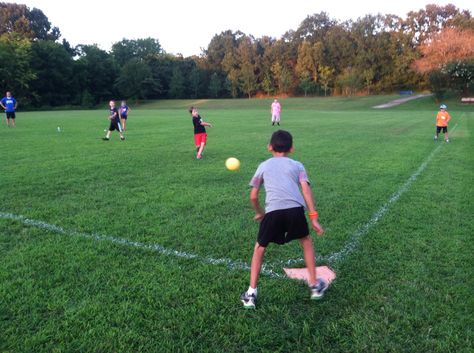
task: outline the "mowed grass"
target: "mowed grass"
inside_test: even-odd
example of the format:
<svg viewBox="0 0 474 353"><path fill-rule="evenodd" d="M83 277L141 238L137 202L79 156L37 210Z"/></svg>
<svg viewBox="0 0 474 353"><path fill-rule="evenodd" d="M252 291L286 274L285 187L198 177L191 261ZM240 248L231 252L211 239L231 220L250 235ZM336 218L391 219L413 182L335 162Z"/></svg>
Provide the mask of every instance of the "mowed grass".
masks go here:
<svg viewBox="0 0 474 353"><path fill-rule="evenodd" d="M326 236L313 238L318 258L335 269L338 277L321 302L311 302L306 284L265 274L260 278L257 311L243 311L238 296L248 286L249 272L242 268L249 264L258 227L248 200L249 181L259 163L270 157L265 147L274 128L269 124L269 100L215 100L147 102L132 108L124 143L113 132L111 141L103 142L107 110L94 111L18 112L16 129L0 128L0 352L446 352L473 352L473 281L474 113L472 107L449 102L452 117L450 144L432 142L437 105L429 97L380 111L370 108L396 96L356 98L282 99L282 127L293 134L296 151L291 157L303 162L309 174ZM186 109L191 104L197 105L204 119L213 123L203 161L195 160L191 119ZM282 246L270 246L265 259L266 269L281 274L285 262L304 267L297 242ZM223 167L226 157L240 158L241 170L232 173ZM334 262L325 262L331 255L339 252L348 244L355 244L354 251ZM389 208L376 222L370 220L385 206ZM394 203L388 203L394 194L401 195ZM406 191L402 186L412 178Z"/></svg>

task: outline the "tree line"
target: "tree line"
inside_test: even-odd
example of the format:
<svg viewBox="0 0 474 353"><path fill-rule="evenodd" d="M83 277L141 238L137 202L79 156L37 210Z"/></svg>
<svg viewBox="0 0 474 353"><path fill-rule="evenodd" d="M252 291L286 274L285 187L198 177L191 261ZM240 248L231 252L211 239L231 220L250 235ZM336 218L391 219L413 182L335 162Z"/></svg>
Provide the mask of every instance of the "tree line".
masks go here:
<svg viewBox="0 0 474 353"><path fill-rule="evenodd" d="M356 20L339 22L323 12L307 16L296 30L289 30L279 39L266 36L257 38L239 31L223 31L212 38L207 48L199 55L188 57L166 53L157 38L125 39L113 44L109 52L94 45L71 45L51 23L41 10L18 4L0 3L0 88L11 90L26 105L33 107L76 106L92 107L113 97L128 99L199 98L248 97L278 95L343 95L368 94L409 90L432 89L440 95L449 88L465 94L472 92L472 81L474 70L474 52L473 46L474 20L469 11L459 9L450 4L445 6L428 5L423 9L409 12L405 18L393 15L367 15ZM444 50L441 56L437 50Z"/></svg>

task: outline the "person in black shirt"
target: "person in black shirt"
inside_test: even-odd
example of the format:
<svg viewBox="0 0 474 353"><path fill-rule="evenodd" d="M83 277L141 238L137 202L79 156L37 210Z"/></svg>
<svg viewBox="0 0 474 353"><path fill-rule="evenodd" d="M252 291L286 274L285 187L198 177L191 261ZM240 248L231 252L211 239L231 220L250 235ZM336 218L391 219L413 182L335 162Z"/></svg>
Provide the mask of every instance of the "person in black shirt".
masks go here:
<svg viewBox="0 0 474 353"><path fill-rule="evenodd" d="M205 122L200 116L196 107L191 107L189 110L192 116L192 120L194 128L194 137L197 155L196 158L198 159L202 159L202 156L205 145L206 145L207 137L205 126L212 127L212 124Z"/></svg>
<svg viewBox="0 0 474 353"><path fill-rule="evenodd" d="M120 138L122 141L126 139L125 138L123 134L122 127L120 121L120 116L118 110L115 106L115 101L111 100L109 103L110 109L109 115L110 125L106 135L103 139L103 140L107 141L111 138L110 137L112 131L116 130L120 133Z"/></svg>

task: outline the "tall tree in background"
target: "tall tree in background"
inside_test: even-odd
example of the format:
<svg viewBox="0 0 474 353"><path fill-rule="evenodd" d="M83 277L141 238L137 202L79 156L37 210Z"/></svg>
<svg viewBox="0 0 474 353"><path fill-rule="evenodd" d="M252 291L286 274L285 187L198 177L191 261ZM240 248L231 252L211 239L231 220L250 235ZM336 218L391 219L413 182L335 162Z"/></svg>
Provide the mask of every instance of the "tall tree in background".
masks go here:
<svg viewBox="0 0 474 353"><path fill-rule="evenodd" d="M29 92L31 82L36 78L36 74L30 64L32 55L31 50L31 41L14 32L0 35L0 86L13 92L16 97L25 97L25 103L30 100L31 95Z"/></svg>
<svg viewBox="0 0 474 353"><path fill-rule="evenodd" d="M303 91L305 96L307 96L307 94L311 89L314 85L313 83L317 77L317 67L315 61L314 49L310 42L305 39L299 46L298 51L297 62L295 67L295 71L300 83L300 87Z"/></svg>
<svg viewBox="0 0 474 353"><path fill-rule="evenodd" d="M169 92L169 97L172 98L184 98L185 94L185 82L183 74L179 66L177 65L173 68L173 72L170 83Z"/></svg>
<svg viewBox="0 0 474 353"><path fill-rule="evenodd" d="M115 60L118 65L122 66L126 64L129 60L134 59L138 59L147 62L151 58L162 54L162 49L158 39L150 38L132 40L124 39L121 41L113 44L112 47L111 54Z"/></svg>
<svg viewBox="0 0 474 353"><path fill-rule="evenodd" d="M81 91L86 90L96 98L94 100L96 104L100 101L106 101L115 96L116 91L115 86L115 82L118 75L118 69L111 56L105 51L99 48L95 45L86 45L82 46L78 46L77 48L79 55L77 62L83 71L81 74L85 79L81 88Z"/></svg>
<svg viewBox="0 0 474 353"><path fill-rule="evenodd" d="M252 37L246 36L240 41L237 51L238 58L240 59L239 62L240 69L239 76L240 89L251 99L252 94L257 90L258 86L258 79L256 73L258 66L258 61L255 42Z"/></svg>
<svg viewBox="0 0 474 353"><path fill-rule="evenodd" d="M0 34L14 32L25 38L28 38L32 40L50 40L54 41L60 38L60 30L56 27L52 27L48 19L41 10L34 8L31 11L27 6L13 3L0 3Z"/></svg>
<svg viewBox="0 0 474 353"><path fill-rule="evenodd" d="M138 99L145 99L157 92L159 88L153 79L151 70L148 65L138 58L130 59L120 70L120 74L115 82L115 88L120 94L122 98L131 99L129 98Z"/></svg>
<svg viewBox="0 0 474 353"><path fill-rule="evenodd" d="M73 84L73 59L70 54L64 46L56 42L45 40L41 40L32 42L31 67L35 73L35 77L30 86L30 92L34 94L34 100L32 103L37 106L46 105L52 106L72 104L74 98L73 93L74 89Z"/></svg>

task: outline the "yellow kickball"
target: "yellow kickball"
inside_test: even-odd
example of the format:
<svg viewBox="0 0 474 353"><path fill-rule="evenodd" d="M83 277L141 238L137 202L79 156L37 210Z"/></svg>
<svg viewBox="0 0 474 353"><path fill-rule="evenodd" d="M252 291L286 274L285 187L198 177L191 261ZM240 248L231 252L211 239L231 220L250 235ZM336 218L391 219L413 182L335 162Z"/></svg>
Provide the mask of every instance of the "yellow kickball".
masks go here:
<svg viewBox="0 0 474 353"><path fill-rule="evenodd" d="M231 157L226 160L225 165L228 170L230 170L234 171L239 169L240 167L240 162L237 158Z"/></svg>

